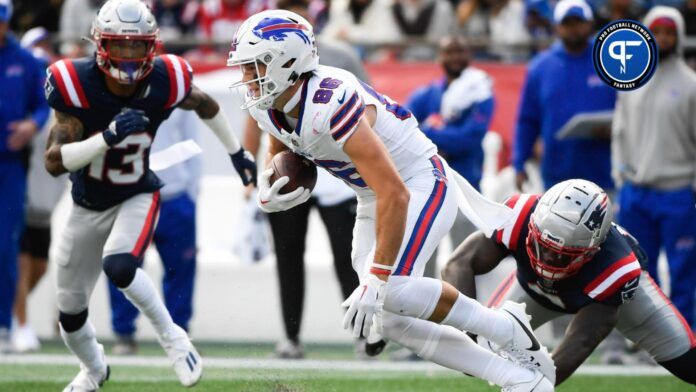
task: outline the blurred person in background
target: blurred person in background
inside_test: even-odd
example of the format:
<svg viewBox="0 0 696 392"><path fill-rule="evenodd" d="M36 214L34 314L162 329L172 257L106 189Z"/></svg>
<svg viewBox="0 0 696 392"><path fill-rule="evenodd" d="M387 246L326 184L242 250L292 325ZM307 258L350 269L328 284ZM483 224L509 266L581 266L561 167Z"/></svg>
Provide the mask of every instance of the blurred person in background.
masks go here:
<svg viewBox="0 0 696 392"><path fill-rule="evenodd" d="M548 47L547 41L553 37L554 32L552 8L548 0L525 0L526 10L526 16L525 23L528 31L532 39L533 48L533 54Z"/></svg>
<svg viewBox="0 0 696 392"><path fill-rule="evenodd" d="M189 332L189 323L193 313L194 284L196 275L196 204L201 174L202 156L198 155L181 163L157 172L157 176L164 182L165 186L160 190L161 202L159 221L155 230L153 241L163 265L162 290L166 307L175 324ZM111 353L117 355L131 355L136 353L138 347L135 338L136 329L135 322L139 312L110 280L109 285L112 327L117 339ZM151 153L155 153L175 144L188 140L199 141L196 113L189 111L175 110L168 119L163 122L152 146Z"/></svg>
<svg viewBox="0 0 696 392"><path fill-rule="evenodd" d="M305 284L305 247L309 215L313 207L316 207L328 234L333 257L333 263L343 299L347 299L359 284L358 277L352 267L351 254L357 202L355 192L338 179L333 177L323 169L318 169L318 178L310 201L288 210L267 214L272 231L276 260L281 307L285 336L276 346L275 357L287 359L298 359L304 357L304 352L300 338L300 333L304 302ZM321 64L342 68L359 75L362 80L368 78L365 70L354 51L346 44L320 37L317 41ZM256 121L249 117L245 131L244 144L248 151L258 154L262 132ZM278 8L294 12L312 22L309 6L310 2L306 0L281 0L277 4ZM356 345L356 354L361 357L364 353L364 340L357 340Z"/></svg>
<svg viewBox="0 0 696 392"><path fill-rule="evenodd" d="M391 5L391 10L400 31L403 35L410 38L414 37L427 40L431 42L437 42L442 38L450 33L454 26L454 17L451 5L447 0L397 0Z"/></svg>
<svg viewBox="0 0 696 392"><path fill-rule="evenodd" d="M616 92L597 76L593 66L591 41L593 16L589 5L582 0L560 0L554 11L554 19L559 40L547 50L535 56L528 65L527 74L522 93L513 145L513 162L516 172L516 184L519 190L528 179L523 165L532 156L535 144L540 137L542 142L541 172L544 185L547 189L557 183L572 178L583 178L594 182L609 192L614 188L610 172L610 127L597 129L594 139L570 138L558 141L556 133L576 114L586 112L609 111L614 109Z"/></svg>
<svg viewBox="0 0 696 392"><path fill-rule="evenodd" d="M696 305L696 188L696 74L683 61L684 21L677 9L659 6L653 8L645 17L644 23L654 34L659 53L657 69L651 80L641 88L634 91L619 93L613 126L612 138L614 174L620 186L618 222L636 237L648 255L648 272L658 280L657 265L660 248L665 251L669 267L671 299L692 328L696 327L695 309Z"/></svg>
<svg viewBox="0 0 696 392"><path fill-rule="evenodd" d="M268 4L266 0L204 0L201 5L199 16L199 31L202 37L216 41L228 41L234 35L238 28L245 19L254 14L268 8Z"/></svg>
<svg viewBox="0 0 696 392"><path fill-rule="evenodd" d="M61 7L64 0L14 0L14 7L13 18L11 24L11 31L27 31L32 28L36 27L40 27L44 28L50 32L57 32Z"/></svg>
<svg viewBox="0 0 696 392"><path fill-rule="evenodd" d="M17 274L19 243L24 224L24 207L26 192L26 176L25 149L31 142L33 137L44 125L48 119L49 109L44 94L45 69L41 64L28 50L21 48L14 36L8 31L12 13L12 0L0 0L0 87L0 155L0 232L0 353L11 351L10 331L17 280Z"/></svg>
<svg viewBox="0 0 696 392"><path fill-rule="evenodd" d="M20 242L19 267L16 293L14 307L15 324L12 329L12 345L16 352L37 351L40 347L40 343L34 331L28 323L27 316L27 298L45 274L47 268L51 238L51 219L53 210L66 189L67 176L51 177L43 165L44 151L48 136L48 130L54 121L52 113L49 120L43 128L33 139L29 148L29 163L27 179L27 188L25 226ZM41 68L45 69L56 57L51 44L49 32L44 27L35 27L24 34L20 42L21 46L32 53L41 64Z"/></svg>
<svg viewBox="0 0 696 392"><path fill-rule="evenodd" d="M633 0L607 0L597 11L595 17L595 30L601 29L610 22L617 20L624 19L639 20L643 13L642 7Z"/></svg>
<svg viewBox="0 0 696 392"><path fill-rule="evenodd" d="M151 6L152 12L158 22L160 30L160 35L163 42L172 44L186 35L195 33L197 27L199 7L198 1L176 0L155 0ZM183 53L183 50L169 46L167 52L177 54Z"/></svg>
<svg viewBox="0 0 696 392"><path fill-rule="evenodd" d="M332 0L330 4L329 20L322 33L325 37L346 41L353 44L384 44L398 42L400 35L399 28L392 14L390 0Z"/></svg>
<svg viewBox="0 0 696 392"><path fill-rule="evenodd" d="M82 37L89 37L93 19L96 15L103 0L65 0L60 13L59 34L62 42L60 48L60 55L72 58L81 57L89 53L91 44Z"/></svg>
<svg viewBox="0 0 696 392"><path fill-rule="evenodd" d="M483 55L487 57L491 56L506 61L515 61L525 57L529 52L528 48L530 37L525 24L525 3L521 0L465 0L460 3L457 9L457 17L459 24L468 37L475 38L487 38L487 48L488 52Z"/></svg>

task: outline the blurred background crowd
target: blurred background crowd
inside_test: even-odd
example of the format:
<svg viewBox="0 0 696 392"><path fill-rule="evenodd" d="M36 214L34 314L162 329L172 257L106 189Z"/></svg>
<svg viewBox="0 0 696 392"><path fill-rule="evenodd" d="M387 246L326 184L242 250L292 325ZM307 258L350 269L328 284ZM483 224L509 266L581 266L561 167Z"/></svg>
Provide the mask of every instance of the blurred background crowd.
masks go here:
<svg viewBox="0 0 696 392"><path fill-rule="evenodd" d="M431 59L434 54L433 45L441 38L455 32L464 33L469 39L477 58L507 61L524 61L550 44L554 35L553 10L557 0L303 0L320 36L348 42L358 49L363 58L373 60L388 57L410 60L419 59ZM159 22L162 37L171 53L205 56L217 47L226 52L231 37L244 19L255 12L282 6L283 0L148 0ZM60 55L69 56L79 53L82 37L88 35L91 21L100 4L100 0L17 0L11 24L11 30L21 33L40 25L51 34L52 42L60 45ZM687 56L692 62L696 52L696 0L590 0L589 4L594 12L594 28L599 29L611 20L624 19L640 19L648 10L657 5L666 5L679 9L685 20L689 39Z"/></svg>

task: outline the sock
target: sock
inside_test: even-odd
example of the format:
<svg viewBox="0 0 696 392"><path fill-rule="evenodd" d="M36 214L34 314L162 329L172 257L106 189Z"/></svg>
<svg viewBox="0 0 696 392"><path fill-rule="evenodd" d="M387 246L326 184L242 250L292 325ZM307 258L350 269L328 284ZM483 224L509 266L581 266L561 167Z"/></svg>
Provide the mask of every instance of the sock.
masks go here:
<svg viewBox="0 0 696 392"><path fill-rule="evenodd" d="M528 381L534 377L534 373L530 370L517 365L479 346L463 332L454 328L419 319L389 314L385 313L383 332L385 336L410 349L421 357L445 367L488 381L500 386L505 386L516 383Z"/></svg>
<svg viewBox="0 0 696 392"><path fill-rule="evenodd" d="M64 330L61 325L60 332L62 337L66 345L91 372L96 373L102 372L106 365L95 336L95 329L88 319L83 326L76 331L69 333Z"/></svg>
<svg viewBox="0 0 696 392"><path fill-rule="evenodd" d="M510 319L500 312L486 307L475 300L460 293L452 308L446 317L442 322L442 324L451 326L459 330L466 331L482 336L501 346L507 344L513 336L514 331L514 327Z"/></svg>
<svg viewBox="0 0 696 392"><path fill-rule="evenodd" d="M148 319L152 324L158 335L161 336L170 331L174 323L170 315L151 280L141 269L138 269L132 282L127 287L120 289L135 307L139 309Z"/></svg>

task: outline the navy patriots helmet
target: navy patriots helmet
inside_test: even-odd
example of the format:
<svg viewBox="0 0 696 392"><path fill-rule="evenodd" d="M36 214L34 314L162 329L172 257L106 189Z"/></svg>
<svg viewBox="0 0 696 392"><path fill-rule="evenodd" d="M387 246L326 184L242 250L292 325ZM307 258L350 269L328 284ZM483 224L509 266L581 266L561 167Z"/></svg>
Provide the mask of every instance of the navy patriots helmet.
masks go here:
<svg viewBox="0 0 696 392"><path fill-rule="evenodd" d="M157 23L153 15L147 6L139 0L110 0L103 4L93 22L92 27L92 37L97 47L96 58L98 67L108 76L123 84L132 84L146 77L153 69L156 48L159 41L159 31Z"/></svg>

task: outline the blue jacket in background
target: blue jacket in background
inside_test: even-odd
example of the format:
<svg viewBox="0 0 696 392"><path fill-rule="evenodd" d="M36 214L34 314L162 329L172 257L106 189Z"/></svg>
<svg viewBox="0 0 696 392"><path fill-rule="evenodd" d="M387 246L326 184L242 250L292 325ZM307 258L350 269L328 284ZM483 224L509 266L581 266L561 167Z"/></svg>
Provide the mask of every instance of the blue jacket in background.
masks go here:
<svg viewBox="0 0 696 392"><path fill-rule="evenodd" d="M20 152L9 151L7 147L7 140L10 134L8 127L9 123L30 117L37 123L40 130L48 119L49 107L44 95L45 64L38 60L28 51L20 47L15 38L9 34L6 37L6 44L0 48L0 158L20 158Z"/></svg>
<svg viewBox="0 0 696 392"><path fill-rule="evenodd" d="M483 138L488 129L493 114L494 104L494 99L490 98L484 101L476 103L463 112L454 120L446 123L441 127L432 127L425 121L432 115L439 115L443 95L447 88L446 77L418 90L409 99L406 105L419 122L420 128L425 134L438 148L439 153L445 157L451 168L460 174L478 190L482 175L484 155L482 145Z"/></svg>
<svg viewBox="0 0 696 392"><path fill-rule="evenodd" d="M557 140L555 135L569 119L578 113L613 110L616 96L615 90L603 83L594 70L591 45L579 56L570 55L560 42L556 42L552 47L536 56L529 64L525 84L523 88L513 148L513 163L516 170L522 171L525 161L531 157L534 143L539 136L543 140L543 155L541 165L541 175L547 189L557 183L572 178L580 178L592 181L606 189L614 189L614 184L611 178L610 149L610 141L578 139Z"/></svg>

